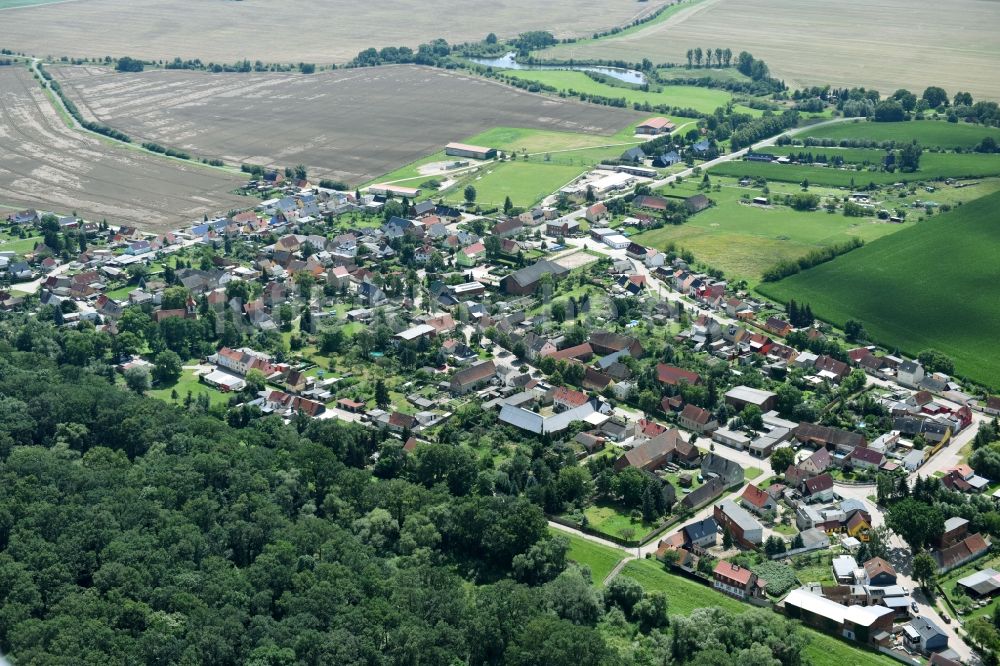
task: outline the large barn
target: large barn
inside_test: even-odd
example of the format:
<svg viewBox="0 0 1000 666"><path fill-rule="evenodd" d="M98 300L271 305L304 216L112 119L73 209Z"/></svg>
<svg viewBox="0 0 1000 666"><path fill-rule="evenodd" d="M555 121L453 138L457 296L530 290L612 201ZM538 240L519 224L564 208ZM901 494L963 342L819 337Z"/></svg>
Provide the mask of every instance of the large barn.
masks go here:
<svg viewBox="0 0 1000 666"><path fill-rule="evenodd" d="M497 149L460 143L447 143L445 150L445 154L449 156L462 157L483 160L496 158L497 154Z"/></svg>

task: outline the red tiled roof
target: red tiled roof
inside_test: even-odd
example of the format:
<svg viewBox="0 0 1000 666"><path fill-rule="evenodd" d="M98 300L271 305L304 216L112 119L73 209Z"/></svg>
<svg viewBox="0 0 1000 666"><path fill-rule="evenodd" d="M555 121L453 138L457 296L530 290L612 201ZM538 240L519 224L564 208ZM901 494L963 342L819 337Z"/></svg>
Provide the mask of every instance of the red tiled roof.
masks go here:
<svg viewBox="0 0 1000 666"><path fill-rule="evenodd" d="M566 387L559 387L554 390L553 397L553 401L564 403L573 407L577 407L586 403L589 398L585 393Z"/></svg>
<svg viewBox="0 0 1000 666"><path fill-rule="evenodd" d="M589 342L585 342L585 343L554 352L547 355L557 360L563 360L593 355L593 350Z"/></svg>
<svg viewBox="0 0 1000 666"><path fill-rule="evenodd" d="M749 584L754 574L748 569L730 563L724 560L720 560L717 564L713 572L715 575L724 577L745 586Z"/></svg>
<svg viewBox="0 0 1000 666"><path fill-rule="evenodd" d="M681 416L686 419L703 426L711 420L711 414L709 411L690 403L685 405L684 409L682 411Z"/></svg>
<svg viewBox="0 0 1000 666"><path fill-rule="evenodd" d="M882 573L888 573L894 577L896 576L896 572L892 565L880 557L873 557L864 563L864 568L867 574L870 579Z"/></svg>
<svg viewBox="0 0 1000 666"><path fill-rule="evenodd" d="M656 366L657 377L660 382L671 385L676 385L681 381L685 381L690 384L697 384L700 380L700 376L696 373L677 367L661 363Z"/></svg>
<svg viewBox="0 0 1000 666"><path fill-rule="evenodd" d="M770 495L752 483L747 486L742 495L742 499L745 500L757 508L762 508L768 504L771 500Z"/></svg>

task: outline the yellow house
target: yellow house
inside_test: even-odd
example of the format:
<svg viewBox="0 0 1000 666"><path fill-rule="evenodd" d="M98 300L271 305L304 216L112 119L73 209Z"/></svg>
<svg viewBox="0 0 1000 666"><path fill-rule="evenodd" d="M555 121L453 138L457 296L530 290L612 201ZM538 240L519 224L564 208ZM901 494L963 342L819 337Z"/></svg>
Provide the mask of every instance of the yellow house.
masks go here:
<svg viewBox="0 0 1000 666"><path fill-rule="evenodd" d="M858 538L859 540L867 542L869 539L868 533L871 528L869 521L865 517L862 512L856 511L847 522L847 533L852 537Z"/></svg>

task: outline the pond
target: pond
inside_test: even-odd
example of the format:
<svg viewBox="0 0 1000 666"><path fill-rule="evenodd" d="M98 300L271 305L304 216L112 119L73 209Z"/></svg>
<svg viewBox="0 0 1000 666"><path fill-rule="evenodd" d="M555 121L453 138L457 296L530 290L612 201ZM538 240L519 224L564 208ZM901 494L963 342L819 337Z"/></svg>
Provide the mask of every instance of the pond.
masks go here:
<svg viewBox="0 0 1000 666"><path fill-rule="evenodd" d="M627 83L642 85L648 83L645 75L636 70L624 69L611 67L578 65L532 65L520 63L515 60L516 53L512 52L498 58L467 58L470 62L499 69L526 70L566 70L594 72L608 76Z"/></svg>

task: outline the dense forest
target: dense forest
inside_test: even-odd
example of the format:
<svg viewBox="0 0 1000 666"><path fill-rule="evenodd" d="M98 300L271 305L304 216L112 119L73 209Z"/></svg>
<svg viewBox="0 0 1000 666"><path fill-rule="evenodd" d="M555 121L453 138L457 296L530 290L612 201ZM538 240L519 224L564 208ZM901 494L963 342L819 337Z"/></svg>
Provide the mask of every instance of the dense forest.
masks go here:
<svg viewBox="0 0 1000 666"><path fill-rule="evenodd" d="M445 452L455 445L431 445L419 461L405 461L394 478L379 478L371 467L371 455L387 446L384 433L330 420L284 422L274 417L221 419L198 404L176 407L116 386L102 360L82 366L61 362L69 335L32 319L0 321L0 648L16 664L508 664L512 666L608 664L800 664L805 637L791 624L764 610L735 616L720 610L699 611L697 618L668 618L668 598L645 591L632 579L619 577L601 594L586 571L566 562L567 541L549 535L543 513L535 503L475 484L477 470Z"/></svg>

